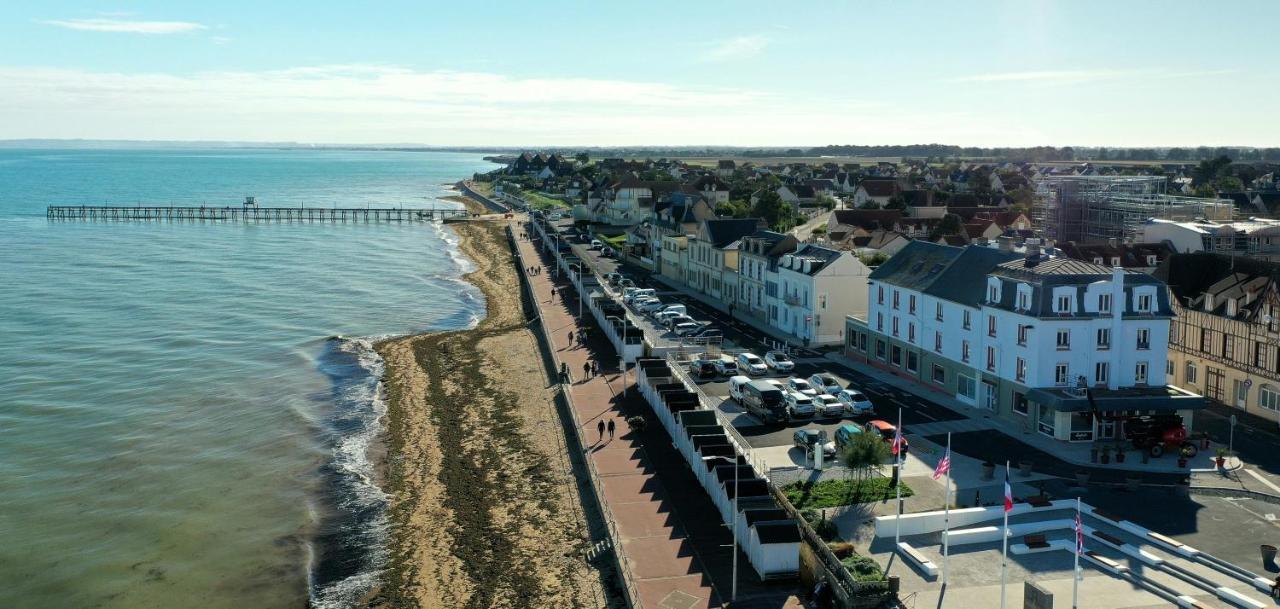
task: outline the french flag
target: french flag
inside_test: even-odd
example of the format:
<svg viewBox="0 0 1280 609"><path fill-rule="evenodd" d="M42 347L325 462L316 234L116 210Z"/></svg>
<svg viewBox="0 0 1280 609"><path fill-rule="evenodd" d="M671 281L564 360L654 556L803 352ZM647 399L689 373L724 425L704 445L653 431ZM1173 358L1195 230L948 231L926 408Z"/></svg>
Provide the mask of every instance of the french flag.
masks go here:
<svg viewBox="0 0 1280 609"><path fill-rule="evenodd" d="M1010 512L1013 508L1013 497L1011 489L1009 471L1009 467L1007 463L1006 468L1006 474L1004 484L1004 512Z"/></svg>

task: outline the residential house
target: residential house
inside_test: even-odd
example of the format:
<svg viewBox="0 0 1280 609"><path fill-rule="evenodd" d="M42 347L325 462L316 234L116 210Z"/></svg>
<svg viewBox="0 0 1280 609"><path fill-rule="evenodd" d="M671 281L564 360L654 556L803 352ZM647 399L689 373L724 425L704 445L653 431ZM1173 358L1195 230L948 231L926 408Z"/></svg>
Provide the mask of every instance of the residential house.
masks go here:
<svg viewBox="0 0 1280 609"><path fill-rule="evenodd" d="M900 187L897 179L878 179L869 178L861 180L853 195L853 203L855 207L861 207L869 201L873 201L882 207L887 204L892 197L900 192Z"/></svg>
<svg viewBox="0 0 1280 609"><path fill-rule="evenodd" d="M1205 406L1203 397L1166 385L1160 370L1168 356L1168 331L1174 314L1166 285L1151 275L1041 254L1037 243L1029 243L1023 255L990 246L957 248L916 240L871 273L869 315L848 317L845 348L847 356L899 375L998 417L1021 425L1026 431L1068 442L1115 441L1123 439L1123 419L1134 414L1177 413L1190 429L1192 412Z"/></svg>
<svg viewBox="0 0 1280 609"><path fill-rule="evenodd" d="M719 177L724 178L728 178L733 176L736 170L736 163L732 160L719 160L717 165L716 174Z"/></svg>
<svg viewBox="0 0 1280 609"><path fill-rule="evenodd" d="M742 238L738 250L738 292L736 298L736 311L753 319L761 325L768 325L769 304L775 301L779 293L776 275L778 262L782 255L794 252L799 245L794 235L765 230L760 230Z"/></svg>
<svg viewBox="0 0 1280 609"><path fill-rule="evenodd" d="M779 294L767 301L769 325L806 346L842 343L844 337L846 316L864 314L867 309L867 278L871 272L853 253L806 243L794 252L780 256L776 269L777 282Z"/></svg>
<svg viewBox="0 0 1280 609"><path fill-rule="evenodd" d="M1280 279L1280 263L1208 253L1174 254L1162 264L1154 275L1166 282L1173 295L1174 310L1177 315L1169 336L1170 347L1167 372L1169 381L1188 390L1202 392L1207 399L1271 419L1280 416L1280 293L1276 284Z"/></svg>
<svg viewBox="0 0 1280 609"><path fill-rule="evenodd" d="M688 260L684 280L685 285L696 292L717 300L728 300L736 293L737 287L738 252L740 239L767 227L763 220L756 218L741 219L712 219L703 221L694 237L688 240ZM731 280L726 284L726 273Z"/></svg>
<svg viewBox="0 0 1280 609"><path fill-rule="evenodd" d="M854 209L852 210L834 210L829 214L827 224L827 232L830 239L834 242L842 241L849 237L855 237L866 236L877 230L888 231L897 231L900 223L904 216L901 210L886 210L878 209L874 210Z"/></svg>
<svg viewBox="0 0 1280 609"><path fill-rule="evenodd" d="M708 201L714 206L729 201L730 189L729 185L715 175L708 174L700 177L692 182L689 186Z"/></svg>
<svg viewBox="0 0 1280 609"><path fill-rule="evenodd" d="M648 223L651 231L648 242L655 245L655 269L664 269L662 259L668 250L665 244L668 237L683 237L695 234L703 221L716 218L714 210L708 202L700 198L673 197L672 201L655 205L655 213ZM683 247L684 241L678 239L670 244L678 253ZM683 274L679 278L683 283Z"/></svg>
<svg viewBox="0 0 1280 609"><path fill-rule="evenodd" d="M1067 257L1112 267L1119 267L1134 271L1152 273L1167 259L1174 253L1172 247L1166 243L1121 243L1114 239L1106 243L1080 244L1072 241L1057 244L1057 248L1061 254Z"/></svg>

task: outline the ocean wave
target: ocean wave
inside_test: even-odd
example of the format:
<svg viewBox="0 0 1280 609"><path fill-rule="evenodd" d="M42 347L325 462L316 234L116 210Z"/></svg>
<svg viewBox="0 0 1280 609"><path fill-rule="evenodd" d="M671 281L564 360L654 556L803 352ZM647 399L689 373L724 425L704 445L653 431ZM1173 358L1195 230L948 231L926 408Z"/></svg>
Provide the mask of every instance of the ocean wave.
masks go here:
<svg viewBox="0 0 1280 609"><path fill-rule="evenodd" d="M320 369L333 380L334 412L327 425L332 457L323 469L328 480L329 513L321 519L311 571L311 606L326 609L353 606L379 582L388 557L387 542L390 524L386 512L390 497L378 484L375 464L370 454L380 436L387 407L381 380L384 368L383 361L373 348L374 338L352 338L332 337L329 348L321 359Z"/></svg>

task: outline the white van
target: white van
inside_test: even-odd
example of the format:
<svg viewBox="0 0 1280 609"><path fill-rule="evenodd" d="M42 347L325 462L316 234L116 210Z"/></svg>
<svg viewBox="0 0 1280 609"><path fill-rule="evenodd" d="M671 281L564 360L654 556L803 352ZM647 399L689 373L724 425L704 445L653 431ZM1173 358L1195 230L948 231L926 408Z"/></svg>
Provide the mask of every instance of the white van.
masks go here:
<svg viewBox="0 0 1280 609"><path fill-rule="evenodd" d="M643 288L632 291L628 294L624 295L624 301L629 303L647 297L656 297L656 290L649 288Z"/></svg>
<svg viewBox="0 0 1280 609"><path fill-rule="evenodd" d="M730 398L741 403L743 400L743 388L753 380L748 377L739 375L738 376L734 376L729 379L729 394Z"/></svg>

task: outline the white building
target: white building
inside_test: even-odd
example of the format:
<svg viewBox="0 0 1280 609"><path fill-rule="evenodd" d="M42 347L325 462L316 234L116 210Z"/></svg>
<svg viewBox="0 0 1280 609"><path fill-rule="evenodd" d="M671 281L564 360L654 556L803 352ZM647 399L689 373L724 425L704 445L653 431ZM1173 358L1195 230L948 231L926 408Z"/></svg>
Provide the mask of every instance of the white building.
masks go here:
<svg viewBox="0 0 1280 609"><path fill-rule="evenodd" d="M775 274L779 293L767 297L768 324L807 345L836 344L843 341L845 316L865 314L867 307L867 278L872 271L850 252L836 250L812 244L806 244L793 253L780 255Z"/></svg>
<svg viewBox="0 0 1280 609"><path fill-rule="evenodd" d="M1173 315L1166 286L1149 275L1065 258L1049 258L1032 243L1024 254L983 247L958 248L915 240L870 275L870 307L866 318L849 318L845 353L1023 425L1025 429L1066 441L1108 440L1123 437L1116 421L1139 412L1177 412L1190 427L1190 411L1204 406L1203 398L1165 385L1169 327Z"/></svg>

